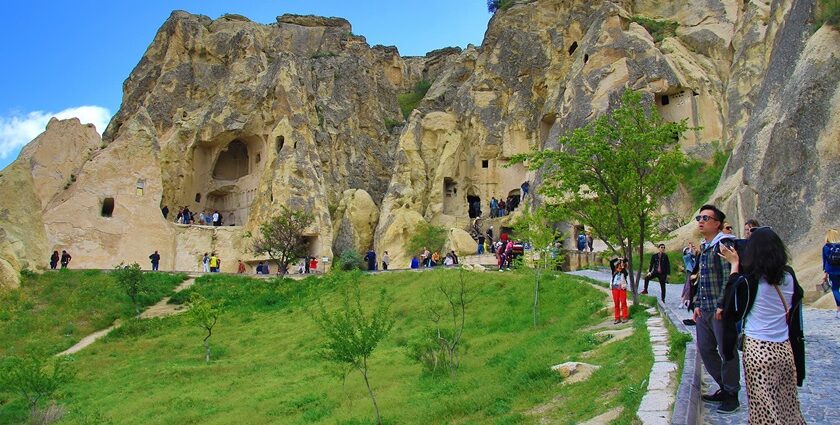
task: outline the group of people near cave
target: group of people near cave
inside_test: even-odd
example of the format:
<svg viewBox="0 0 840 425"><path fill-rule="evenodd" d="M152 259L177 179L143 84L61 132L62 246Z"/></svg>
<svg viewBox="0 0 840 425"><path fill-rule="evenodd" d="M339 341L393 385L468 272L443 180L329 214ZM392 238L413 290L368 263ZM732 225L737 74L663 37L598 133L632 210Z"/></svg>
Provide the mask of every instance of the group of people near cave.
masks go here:
<svg viewBox="0 0 840 425"><path fill-rule="evenodd" d="M802 305L804 292L788 262L790 258L785 244L774 230L751 219L744 223L744 239L737 239L723 212L714 205L703 205L695 219L702 238L698 246L691 242L681 250L685 276L680 301L694 316L684 324L696 326L696 346L706 370L718 386L717 391L701 396L704 402L717 404L717 414L727 415L739 411L740 368L743 363L746 384L750 423L781 423L804 424L796 387L802 387L805 376L805 363ZM840 232L831 228L826 235L822 252L823 286L831 288L837 308L834 316L840 320ZM613 276L610 285L613 294L615 323L629 321L625 294L629 283L627 258L617 258L610 261ZM664 244L660 244L658 253L651 257L641 294L646 294L650 279L659 279L663 303L665 299L665 286L670 267ZM738 359L742 351L742 364Z"/></svg>
<svg viewBox="0 0 840 425"><path fill-rule="evenodd" d="M439 251L430 252L427 247L424 247L422 251L417 255L413 256L410 263L410 269L431 268L441 265L447 267L454 266L460 264L459 259L454 250L447 252L443 258Z"/></svg>
<svg viewBox="0 0 840 425"><path fill-rule="evenodd" d="M209 209L202 211L196 216L196 214L190 210L188 206L179 207L179 210L175 217L174 223L189 225L205 225L218 227L223 225L224 221L224 217L218 210L210 211ZM161 209L161 212L165 219L168 219L169 209L165 204ZM228 217L228 221L233 225L233 219L232 214Z"/></svg>

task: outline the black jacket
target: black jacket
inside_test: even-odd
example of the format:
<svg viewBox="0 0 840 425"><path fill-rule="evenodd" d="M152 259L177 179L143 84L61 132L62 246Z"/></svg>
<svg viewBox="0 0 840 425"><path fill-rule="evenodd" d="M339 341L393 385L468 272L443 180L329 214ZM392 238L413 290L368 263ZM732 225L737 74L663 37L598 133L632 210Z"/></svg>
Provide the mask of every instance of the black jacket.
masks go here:
<svg viewBox="0 0 840 425"><path fill-rule="evenodd" d="M758 288L758 279L738 273L733 273L730 277L727 286L724 304L724 320L732 324L747 317L754 303ZM800 285L792 268L786 265L785 270L792 276L794 284L794 291L790 308L789 339L792 348L797 377L797 386L802 387L805 376L805 351L802 312L802 302L804 291ZM729 340L725 338L723 352L730 352L736 348L733 346L728 346Z"/></svg>
<svg viewBox="0 0 840 425"><path fill-rule="evenodd" d="M670 263L668 255L664 253L657 253L651 256L649 268L648 272L652 274L656 273L658 259L661 254L663 256L662 261L662 268L663 274L668 275L670 274Z"/></svg>

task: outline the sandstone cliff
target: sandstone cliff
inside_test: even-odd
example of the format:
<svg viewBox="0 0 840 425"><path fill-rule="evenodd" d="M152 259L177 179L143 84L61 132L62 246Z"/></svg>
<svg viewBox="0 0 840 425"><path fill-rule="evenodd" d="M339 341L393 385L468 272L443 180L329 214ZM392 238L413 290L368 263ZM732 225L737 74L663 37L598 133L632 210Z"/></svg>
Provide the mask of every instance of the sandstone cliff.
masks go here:
<svg viewBox="0 0 840 425"><path fill-rule="evenodd" d="M0 177L0 191L21 193L13 206L1 210L0 268L6 279L15 279L20 268L42 266L49 250L71 247L77 267L110 267L122 260L145 263L151 250L161 250L163 269L193 270L204 252L215 250L223 256L223 270L233 270L236 260L257 261L248 251L248 234L282 205L307 209L317 217L310 229L310 255L331 257L344 249L389 251L393 268L406 267L411 254L403 249L419 222L426 221L449 228L450 246L465 254L472 249L462 230L469 225L469 202L480 202L485 216L489 198L519 197L520 183L529 179L537 191L541 176L507 163L512 156L532 149L557 148L557 138L611 108L625 88L639 89L667 120L686 119L695 129L681 141L684 150L699 159L710 160L715 143L734 150L712 201L719 203L736 224L752 216L779 229L809 279L815 272L817 253L826 226L838 226L834 168L838 165L839 43L837 28L812 29L815 0L521 0L491 18L482 46L434 51L423 57L401 57L395 47L369 46L344 19L284 15L268 26L234 14L215 19L176 11L164 24L125 84L123 104L100 140L76 123L54 123ZM179 205L195 211L219 209L229 227L182 226L171 223ZM433 83L422 101L403 123L396 97L422 80ZM66 157L31 165L34 150L58 151L70 139L77 141ZM688 218L696 207L686 196L676 195L662 209ZM695 236L690 223L676 232L675 246ZM159 212L164 204L171 210L168 221Z"/></svg>

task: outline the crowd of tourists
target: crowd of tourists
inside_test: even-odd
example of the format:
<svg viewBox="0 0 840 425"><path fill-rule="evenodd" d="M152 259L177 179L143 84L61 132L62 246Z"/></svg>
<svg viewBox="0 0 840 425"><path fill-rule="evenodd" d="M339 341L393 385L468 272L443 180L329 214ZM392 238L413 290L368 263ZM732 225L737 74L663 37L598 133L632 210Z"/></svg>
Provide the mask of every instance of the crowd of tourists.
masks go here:
<svg viewBox="0 0 840 425"><path fill-rule="evenodd" d="M217 210L210 211L209 209L201 211L197 215L186 206L179 208L174 221L176 224L193 225L222 226L225 219L221 213ZM168 206L162 206L161 212L165 219L167 219L170 212ZM227 219L230 225L233 225L233 215L231 212Z"/></svg>
<svg viewBox="0 0 840 425"><path fill-rule="evenodd" d="M443 257L438 250L432 253L425 246L422 251L417 255L413 256L409 265L410 269L429 268L433 268L439 266L443 266L447 267L454 266L459 264L459 259L454 250L446 253Z"/></svg>

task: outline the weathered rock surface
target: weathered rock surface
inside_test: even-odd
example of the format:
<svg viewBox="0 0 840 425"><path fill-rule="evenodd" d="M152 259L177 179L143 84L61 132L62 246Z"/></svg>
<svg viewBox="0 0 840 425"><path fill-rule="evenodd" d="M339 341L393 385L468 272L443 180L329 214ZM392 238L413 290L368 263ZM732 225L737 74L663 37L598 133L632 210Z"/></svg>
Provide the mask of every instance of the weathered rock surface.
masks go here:
<svg viewBox="0 0 840 425"><path fill-rule="evenodd" d="M388 251L396 268L409 264L405 246L421 220L452 229L452 248L474 250L465 235L469 202L479 202L486 217L490 198L517 198L523 180L538 191L541 177L519 165L507 166L511 156L538 148L557 148L557 138L611 108L626 87L641 90L662 116L698 127L681 141L683 149L699 158L710 159L716 142L735 151L713 198L737 225L750 216L775 227L789 244L804 281L818 272L818 249L826 227L840 225L840 198L836 195L840 129L840 32L828 25L813 33L814 0L618 0L521 0L492 16L481 47L439 49L422 57L401 57L395 47L371 46L342 18L284 15L268 26L235 14L216 19L175 11L165 23L124 85L124 102L101 139L78 123L54 122L0 177L0 194L14 201L0 209L0 272L5 280L16 280L19 268L44 266L49 250L70 248L76 267L111 267L122 260L145 263L151 250L161 250L164 267L193 269L202 253L215 250L224 257L222 270L232 270L238 258L252 262L247 235L284 205L313 212L317 220L308 230L311 255L330 258L340 249ZM170 222L180 205L195 211L219 210L225 219L226 228L179 227ZM433 85L407 121L401 117L396 97L424 79ZM635 22L636 15L676 22L675 35L663 37ZM686 218L694 207L684 191L668 200L663 210ZM691 224L677 231L674 245L696 237ZM158 213L164 204L171 210L168 222Z"/></svg>

